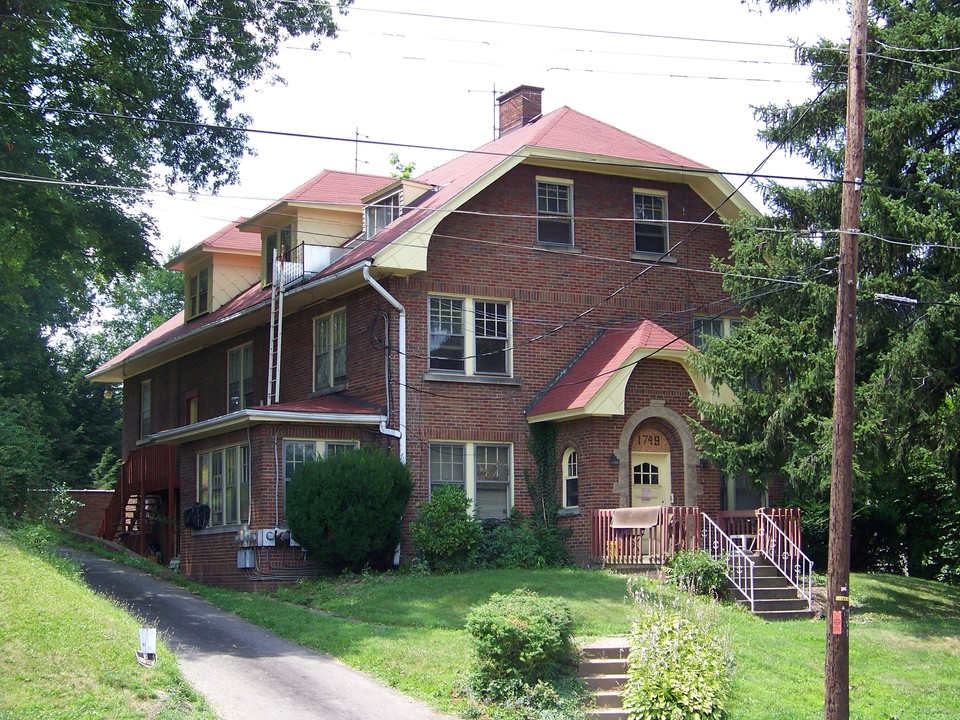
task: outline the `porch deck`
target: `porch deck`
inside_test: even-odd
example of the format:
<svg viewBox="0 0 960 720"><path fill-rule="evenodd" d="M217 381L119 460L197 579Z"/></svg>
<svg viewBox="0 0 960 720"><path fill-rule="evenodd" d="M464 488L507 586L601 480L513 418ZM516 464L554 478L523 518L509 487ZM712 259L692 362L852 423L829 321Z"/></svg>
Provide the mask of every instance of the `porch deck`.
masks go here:
<svg viewBox="0 0 960 720"><path fill-rule="evenodd" d="M758 537L759 515L766 515L797 547L801 547L801 511L797 508L763 508L747 511L722 511L715 513L705 513L699 507L677 506L665 506L660 509L656 525L646 529L612 528L614 509L594 510L592 514L592 562L607 566L660 566L679 551L704 549L705 540L701 515L708 514L725 534L745 550L762 550L761 545L766 542L762 532Z"/></svg>

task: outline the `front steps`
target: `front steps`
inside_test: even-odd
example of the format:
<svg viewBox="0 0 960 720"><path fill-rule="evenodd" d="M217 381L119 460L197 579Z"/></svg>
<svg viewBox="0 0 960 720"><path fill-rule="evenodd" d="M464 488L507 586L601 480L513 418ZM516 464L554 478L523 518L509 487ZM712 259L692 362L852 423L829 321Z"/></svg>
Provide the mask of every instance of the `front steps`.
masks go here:
<svg viewBox="0 0 960 720"><path fill-rule="evenodd" d="M777 569L767 558L759 554L755 554L750 557L755 562L754 573L754 615L766 620L792 620L813 618L816 614L809 609L808 602L800 597L796 589ZM738 590L731 585L729 591L730 598L749 608L749 602Z"/></svg>
<svg viewBox="0 0 960 720"><path fill-rule="evenodd" d="M588 712L588 717L600 720L627 720L627 714L623 708L621 691L627 680L627 659L629 652L629 643L626 637L599 639L582 648L582 657L579 667L579 675L585 682L593 697L593 703Z"/></svg>

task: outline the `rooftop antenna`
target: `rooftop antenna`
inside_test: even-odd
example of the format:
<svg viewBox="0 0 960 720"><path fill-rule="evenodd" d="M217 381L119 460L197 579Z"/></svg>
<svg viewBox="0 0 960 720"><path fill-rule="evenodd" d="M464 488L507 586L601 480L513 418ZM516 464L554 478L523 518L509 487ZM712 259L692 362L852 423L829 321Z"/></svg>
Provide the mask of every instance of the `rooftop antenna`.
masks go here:
<svg viewBox="0 0 960 720"><path fill-rule="evenodd" d="M493 139L496 140L497 138L498 111L497 98L498 93L503 92L496 89L495 82L491 90L468 90L468 92L492 92L493 108L493 116L492 131Z"/></svg>
<svg viewBox="0 0 960 720"><path fill-rule="evenodd" d="M359 147L361 138L365 139L369 139L369 136L365 135L359 133L359 129L358 126L355 130L355 173L359 172L358 171L359 159ZM367 164L367 161L362 161L366 164Z"/></svg>

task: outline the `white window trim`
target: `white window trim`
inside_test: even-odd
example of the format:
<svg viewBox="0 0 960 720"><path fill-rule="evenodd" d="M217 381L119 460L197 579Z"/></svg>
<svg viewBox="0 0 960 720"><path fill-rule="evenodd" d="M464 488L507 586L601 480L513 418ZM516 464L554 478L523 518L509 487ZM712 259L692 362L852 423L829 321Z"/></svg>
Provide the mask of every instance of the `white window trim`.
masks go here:
<svg viewBox="0 0 960 720"><path fill-rule="evenodd" d="M401 216L403 211L402 194L402 190L398 189L370 202L364 207L363 222L365 239L369 239L378 233L378 232ZM386 207L395 208L395 212L389 222L381 226L377 226L371 222L371 213L377 209ZM395 198L395 203L387 201L393 201Z"/></svg>
<svg viewBox="0 0 960 720"><path fill-rule="evenodd" d="M736 486L737 480L735 477L725 474L725 496L727 510L733 510L736 506ZM769 490L765 488L760 492L761 500L761 507L769 507Z"/></svg>
<svg viewBox="0 0 960 720"><path fill-rule="evenodd" d="M276 269L273 265L274 260L272 250L269 246L272 238L281 262L285 253L293 249L296 243L296 223L291 223L285 226L272 229L263 236L263 272L264 286L272 283ZM283 245L285 239L287 244Z"/></svg>
<svg viewBox="0 0 960 720"><path fill-rule="evenodd" d="M575 509L579 507L579 456L577 450L572 447L568 447L564 452L562 458L562 500L564 509ZM568 486L567 481L577 479L578 489L578 502L575 504L571 504L568 499ZM576 469L576 474L569 473L569 463L571 456L574 456L574 461Z"/></svg>
<svg viewBox="0 0 960 720"><path fill-rule="evenodd" d="M243 443L204 450L196 454L196 501L211 508L209 527L229 527L246 525L250 523L251 503L251 463L249 446ZM221 454L224 476L222 517L218 518L214 508L213 495L212 459L214 454ZM236 473L230 484L234 486L236 491L236 522L226 523L226 500L229 480L226 476L228 452L236 452ZM208 479L209 484L205 492L201 482L204 457L209 464Z"/></svg>
<svg viewBox="0 0 960 720"><path fill-rule="evenodd" d="M198 267L186 274L184 285L184 319L189 320L211 312L212 302L212 264L208 264ZM200 277L204 272L207 276L206 303L204 308L200 309ZM197 283L196 308L193 307L194 296L190 285L195 278Z"/></svg>
<svg viewBox="0 0 960 720"><path fill-rule="evenodd" d="M227 413L248 409L245 401L244 380L247 376L247 369L244 362L244 351L247 347L251 349L249 374L251 389L251 395L253 388L253 357L252 348L253 344L252 341L228 349L227 354L227 394ZM231 410L230 384L231 386L230 373L230 364L231 356L235 353L240 353L240 361L241 369L240 382L239 407Z"/></svg>
<svg viewBox="0 0 960 720"><path fill-rule="evenodd" d="M701 335L698 331L698 325L707 322L718 322L722 322L721 335L717 336L709 333L708 337L728 337L732 335L735 327L743 322L743 318L724 316L693 316L692 323L690 341L697 349L702 349L702 344Z"/></svg>
<svg viewBox="0 0 960 720"><path fill-rule="evenodd" d="M536 176L535 195L534 199L537 219L537 243L546 247L571 248L576 247L575 236L575 222L574 218L575 210L574 183L571 179L543 176ZM569 212L564 214L541 211L539 205L539 188L541 184L563 185L569 188L568 202L569 206ZM569 219L569 242L557 242L540 239L539 220L553 218L558 220Z"/></svg>
<svg viewBox="0 0 960 720"><path fill-rule="evenodd" d="M428 345L427 372L432 374L467 377L492 378L513 378L513 322L512 315L513 303L509 299L438 294L429 294L427 301L427 341ZM432 299L450 299L463 301L464 349L464 371L444 369L437 369L430 367L430 329L431 303ZM476 362L475 304L487 302L507 305L507 334L505 347L506 361L505 373L477 373Z"/></svg>
<svg viewBox="0 0 960 720"><path fill-rule="evenodd" d="M345 306L324 314L314 317L312 321L313 339L312 366L312 388L315 393L342 388L346 386L346 375L338 382L335 376L335 353L336 345L334 329L335 316L342 314L343 318L345 335L347 331L346 324L347 320ZM330 383L322 387L317 387L317 362L318 358L317 345L317 332L318 324L325 319L330 321L330 329L328 343L326 350L329 354L329 367L328 367ZM345 336L344 343L344 351L346 354L347 344Z"/></svg>
<svg viewBox="0 0 960 720"><path fill-rule="evenodd" d="M671 261L672 257L668 255L671 249L670 244L669 207L668 192L655 189L634 187L632 195L632 209L635 217L636 196L641 195L655 197L661 197L663 201L663 211L664 219L662 223L664 230L664 236L663 240L664 250L660 252L645 250L637 250L636 245L635 227L638 220L634 219L632 227L632 256L639 258L660 258ZM657 221L643 221L649 224L657 224Z"/></svg>
<svg viewBox="0 0 960 720"><path fill-rule="evenodd" d="M477 513L476 500L477 495L476 460L476 447L481 446L487 446L504 447L508 449L509 457L509 479L507 485L507 496L506 513L503 519L509 518L514 504L515 481L514 450L512 443L497 442L448 440L432 439L428 445L427 459L428 491L432 495L433 485L452 484L460 485L453 483L434 482L430 475L432 470L431 451L433 447L442 445L459 446L464 448L464 491L471 503L469 511L473 514Z"/></svg>

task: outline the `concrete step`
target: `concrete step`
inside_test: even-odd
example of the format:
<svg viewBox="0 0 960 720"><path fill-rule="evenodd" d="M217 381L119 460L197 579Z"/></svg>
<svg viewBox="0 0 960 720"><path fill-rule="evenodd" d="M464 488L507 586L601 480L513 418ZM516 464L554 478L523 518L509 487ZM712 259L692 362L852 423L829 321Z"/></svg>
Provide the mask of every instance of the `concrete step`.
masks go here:
<svg viewBox="0 0 960 720"><path fill-rule="evenodd" d="M594 706L597 708L623 708L622 693L618 690L612 691L600 691L593 694L594 700Z"/></svg>
<svg viewBox="0 0 960 720"><path fill-rule="evenodd" d="M754 604L754 614L767 613L792 612L799 612L808 611L808 604L806 600L799 599L787 600L757 600ZM744 600L742 604L746 604Z"/></svg>
<svg viewBox="0 0 960 720"><path fill-rule="evenodd" d="M622 675L626 673L627 660L623 658L596 658L581 661L579 668L579 676L585 678L595 676L618 675Z"/></svg>
<svg viewBox="0 0 960 720"><path fill-rule="evenodd" d="M787 611L785 610L755 611L755 615L760 618L769 621L811 620L817 615L813 610L801 610Z"/></svg>
<svg viewBox="0 0 960 720"><path fill-rule="evenodd" d="M588 710L587 715L588 718L599 720L628 720L628 716L626 711L620 708L595 708L597 709Z"/></svg>
<svg viewBox="0 0 960 720"><path fill-rule="evenodd" d="M625 673L623 674L594 675L586 676L582 676L588 688L591 692L602 692L618 690L624 686L628 681L628 677Z"/></svg>
<svg viewBox="0 0 960 720"><path fill-rule="evenodd" d="M794 600L798 598L798 594L795 588L789 583L782 587L755 587L754 595L757 600Z"/></svg>

